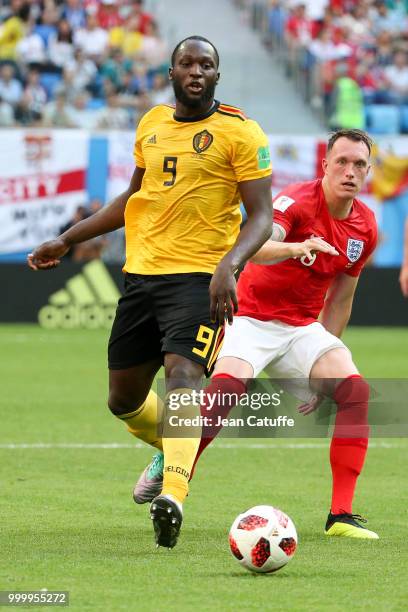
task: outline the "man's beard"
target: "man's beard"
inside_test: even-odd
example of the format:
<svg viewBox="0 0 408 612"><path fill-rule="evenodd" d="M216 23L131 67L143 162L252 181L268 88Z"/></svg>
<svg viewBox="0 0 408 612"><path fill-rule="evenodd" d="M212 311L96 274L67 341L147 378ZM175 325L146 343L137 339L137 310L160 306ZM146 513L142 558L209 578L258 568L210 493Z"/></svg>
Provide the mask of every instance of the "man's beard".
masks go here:
<svg viewBox="0 0 408 612"><path fill-rule="evenodd" d="M174 79L172 83L176 100L182 104L186 107L190 109L198 109L204 106L214 98L216 83L208 84L206 88L204 88L200 96L192 98L184 91L179 81Z"/></svg>

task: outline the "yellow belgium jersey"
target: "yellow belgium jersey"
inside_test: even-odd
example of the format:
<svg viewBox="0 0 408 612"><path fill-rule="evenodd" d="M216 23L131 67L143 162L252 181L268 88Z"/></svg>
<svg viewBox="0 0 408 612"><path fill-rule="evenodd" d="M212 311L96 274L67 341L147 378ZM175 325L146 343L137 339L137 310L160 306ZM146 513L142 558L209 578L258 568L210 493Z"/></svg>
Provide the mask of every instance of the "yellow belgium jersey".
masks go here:
<svg viewBox="0 0 408 612"><path fill-rule="evenodd" d="M124 271L141 274L165 274L195 272L213 273L216 266L225 254L235 243L241 223L239 182L270 176L271 168L267 137L256 122L246 118L239 109L216 102L212 109L204 115L193 119L175 118L173 106L156 106L142 118L137 130L134 154L136 166L146 169L140 190L130 197L125 210L126 256Z"/></svg>

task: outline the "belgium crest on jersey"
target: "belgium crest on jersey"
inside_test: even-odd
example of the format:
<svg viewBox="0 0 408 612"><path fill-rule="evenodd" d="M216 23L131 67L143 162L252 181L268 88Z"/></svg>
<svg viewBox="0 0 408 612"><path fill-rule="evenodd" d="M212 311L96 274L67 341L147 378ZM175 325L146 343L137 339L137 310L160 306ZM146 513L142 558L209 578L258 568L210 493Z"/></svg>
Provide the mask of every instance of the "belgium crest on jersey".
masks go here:
<svg viewBox="0 0 408 612"><path fill-rule="evenodd" d="M193 146L194 150L198 153L202 153L209 148L213 141L213 135L206 130L204 130L194 135L193 140Z"/></svg>
<svg viewBox="0 0 408 612"><path fill-rule="evenodd" d="M355 263L360 257L362 253L364 246L364 241L351 238L349 237L347 245L347 256L350 262Z"/></svg>

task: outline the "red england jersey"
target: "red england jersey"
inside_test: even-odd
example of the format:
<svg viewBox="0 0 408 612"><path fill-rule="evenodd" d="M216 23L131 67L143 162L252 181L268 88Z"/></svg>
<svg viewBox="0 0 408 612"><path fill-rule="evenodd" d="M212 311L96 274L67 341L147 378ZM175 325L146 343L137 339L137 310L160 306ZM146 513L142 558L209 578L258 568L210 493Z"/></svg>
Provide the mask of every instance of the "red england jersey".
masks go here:
<svg viewBox="0 0 408 612"><path fill-rule="evenodd" d="M345 219L340 220L331 217L324 195L321 179L290 185L274 199L274 221L286 230L285 242L302 242L312 237L320 237L336 248L340 255L334 256L324 253L316 253L311 260L305 257L298 259L291 258L273 265L259 265L252 263L247 264L240 276L238 286L239 315L266 321L271 320L278 320L294 326L302 326L316 321L323 306L327 290L336 275L344 273L357 278L376 245L377 237L377 228L374 214L362 201L354 199L350 215Z"/></svg>

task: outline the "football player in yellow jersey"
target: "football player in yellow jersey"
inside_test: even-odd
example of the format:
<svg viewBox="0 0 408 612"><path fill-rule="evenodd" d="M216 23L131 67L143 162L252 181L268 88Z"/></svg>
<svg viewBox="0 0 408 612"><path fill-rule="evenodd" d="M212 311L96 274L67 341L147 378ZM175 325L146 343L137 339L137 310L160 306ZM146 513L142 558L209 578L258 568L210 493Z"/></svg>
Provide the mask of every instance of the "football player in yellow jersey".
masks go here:
<svg viewBox="0 0 408 612"><path fill-rule="evenodd" d="M176 544L182 521L182 504L188 492L188 482L201 437L201 424L185 429L183 425L201 414L193 393L201 387L203 373L211 369L220 347L225 318L231 324L237 305L234 272L253 255L272 234L271 170L267 138L255 121L248 120L240 110L213 100L218 77L219 56L215 46L203 37L193 36L180 42L174 49L169 77L174 87L176 107L156 106L143 117L137 129L135 148L135 170L128 189L95 215L79 223L57 238L38 247L27 259L32 269L53 269L72 245L114 230L125 225L126 237L125 292L119 303L109 343L109 407L113 414L125 422L130 432L163 452L164 472L162 493L149 506L157 545L172 547ZM153 379L164 364L167 395L164 404L151 390ZM242 200L247 213L247 222L240 232L241 217L239 205ZM176 428L173 419L174 398L179 399Z"/></svg>

